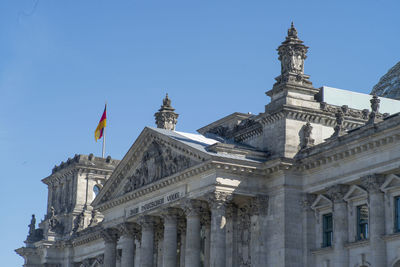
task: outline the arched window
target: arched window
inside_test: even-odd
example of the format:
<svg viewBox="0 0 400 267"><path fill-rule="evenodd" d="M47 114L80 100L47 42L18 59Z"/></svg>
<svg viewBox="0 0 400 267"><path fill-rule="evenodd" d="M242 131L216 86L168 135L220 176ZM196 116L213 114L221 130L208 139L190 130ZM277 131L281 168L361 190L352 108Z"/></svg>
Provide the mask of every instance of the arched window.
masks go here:
<svg viewBox="0 0 400 267"><path fill-rule="evenodd" d="M100 191L100 187L98 185L94 185L93 190L93 199L95 199L95 198L98 194Z"/></svg>

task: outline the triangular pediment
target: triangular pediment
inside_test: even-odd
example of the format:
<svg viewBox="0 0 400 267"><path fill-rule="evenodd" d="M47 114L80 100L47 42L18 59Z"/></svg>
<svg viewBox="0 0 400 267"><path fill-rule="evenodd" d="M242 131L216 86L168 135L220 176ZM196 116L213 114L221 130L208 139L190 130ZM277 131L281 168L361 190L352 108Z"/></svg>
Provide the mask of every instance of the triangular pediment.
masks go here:
<svg viewBox="0 0 400 267"><path fill-rule="evenodd" d="M165 135L162 131L146 127L121 161L92 204L94 207L110 200L131 192L179 173L201 163L212 157L206 153L187 145L182 141L171 137L167 133L172 131L165 131Z"/></svg>
<svg viewBox="0 0 400 267"><path fill-rule="evenodd" d="M346 202L353 201L361 199L368 197L368 192L359 186L357 185L352 185L349 190L345 195L343 198Z"/></svg>
<svg viewBox="0 0 400 267"><path fill-rule="evenodd" d="M381 189L382 191L386 192L392 190L399 190L400 188L400 175L390 174L386 179L384 183L382 184Z"/></svg>
<svg viewBox="0 0 400 267"><path fill-rule="evenodd" d="M311 206L312 209L316 211L318 211L330 208L332 207L332 201L323 195L321 193L316 199Z"/></svg>

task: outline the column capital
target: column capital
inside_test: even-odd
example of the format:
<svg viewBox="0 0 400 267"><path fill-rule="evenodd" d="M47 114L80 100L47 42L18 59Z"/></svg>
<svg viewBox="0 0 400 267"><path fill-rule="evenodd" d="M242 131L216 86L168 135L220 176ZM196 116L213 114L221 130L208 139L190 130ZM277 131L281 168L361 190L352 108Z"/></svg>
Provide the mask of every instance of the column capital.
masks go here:
<svg viewBox="0 0 400 267"><path fill-rule="evenodd" d="M338 184L332 186L327 189L327 194L331 199L334 203L339 203L344 202L344 200L343 198L346 193L348 190L349 186L347 185L342 184Z"/></svg>
<svg viewBox="0 0 400 267"><path fill-rule="evenodd" d="M153 229L158 222L159 224L159 220L161 220L155 216L147 215L142 215L144 216L140 216L138 220L138 223L141 225L142 229Z"/></svg>
<svg viewBox="0 0 400 267"><path fill-rule="evenodd" d="M211 209L217 209L226 208L226 205L233 199L233 195L232 192L228 192L216 191L214 192L208 193L206 196L207 202L208 202Z"/></svg>
<svg viewBox="0 0 400 267"><path fill-rule="evenodd" d="M178 224L178 232L181 234L186 234L186 219L181 217L180 219L179 217Z"/></svg>
<svg viewBox="0 0 400 267"><path fill-rule="evenodd" d="M370 193L375 192L373 193L380 192L380 188L382 184L383 184L385 180L385 176L381 174L372 174L368 175L361 177L361 185L365 188L366 188Z"/></svg>
<svg viewBox="0 0 400 267"><path fill-rule="evenodd" d="M100 233L105 242L117 242L119 238L119 234L120 234L118 230L114 228L106 228L101 230Z"/></svg>
<svg viewBox="0 0 400 267"><path fill-rule="evenodd" d="M226 217L228 218L232 218L237 211L238 208L237 205L231 202L227 204L226 209Z"/></svg>
<svg viewBox="0 0 400 267"><path fill-rule="evenodd" d="M201 214L201 224L205 226L210 226L211 222L211 213L207 210L208 211L203 211Z"/></svg>
<svg viewBox="0 0 400 267"><path fill-rule="evenodd" d="M130 223L126 222L118 225L118 229L121 234L121 235L130 236L136 238L138 237L140 232L139 225L135 223Z"/></svg>
<svg viewBox="0 0 400 267"><path fill-rule="evenodd" d="M183 210L178 208L168 207L168 208L164 210L161 214L161 215L163 218L165 223L177 221L179 217L183 215Z"/></svg>
<svg viewBox="0 0 400 267"><path fill-rule="evenodd" d="M186 216L197 216L201 215L201 211L202 212L205 210L206 206L204 202L200 200L194 199L186 199L183 204L183 209Z"/></svg>
<svg viewBox="0 0 400 267"><path fill-rule="evenodd" d="M251 213L254 215L266 215L268 211L268 205L269 197L266 195L257 195L251 199L250 207L251 209Z"/></svg>

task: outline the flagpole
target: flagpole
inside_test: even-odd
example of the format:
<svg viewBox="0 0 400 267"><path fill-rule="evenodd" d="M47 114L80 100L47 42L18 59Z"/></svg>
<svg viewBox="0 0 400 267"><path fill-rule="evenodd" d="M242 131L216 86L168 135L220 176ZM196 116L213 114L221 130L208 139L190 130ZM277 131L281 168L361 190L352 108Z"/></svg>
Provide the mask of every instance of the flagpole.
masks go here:
<svg viewBox="0 0 400 267"><path fill-rule="evenodd" d="M105 158L105 145L106 139L105 141L106 137L106 127L104 127L103 130L103 138L102 153L102 158ZM105 105L107 108L107 103L106 101ZM106 107L105 109L106 111Z"/></svg>
<svg viewBox="0 0 400 267"><path fill-rule="evenodd" d="M103 130L103 138L102 153L102 158L105 158L105 146L106 132L106 127L104 127Z"/></svg>

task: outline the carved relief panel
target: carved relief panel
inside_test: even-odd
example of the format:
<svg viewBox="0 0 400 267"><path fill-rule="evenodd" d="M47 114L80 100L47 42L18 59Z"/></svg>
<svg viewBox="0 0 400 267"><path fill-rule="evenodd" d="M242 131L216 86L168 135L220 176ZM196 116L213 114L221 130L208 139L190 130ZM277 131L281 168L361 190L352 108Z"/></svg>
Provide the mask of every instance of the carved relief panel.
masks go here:
<svg viewBox="0 0 400 267"><path fill-rule="evenodd" d="M159 142L153 141L148 148L144 153L141 161L139 165L134 172L134 174L128 178L128 182L126 184L124 188L125 193L129 192L173 174L195 165L197 163L187 156L181 155L175 152L170 148L166 146L161 145Z"/></svg>

